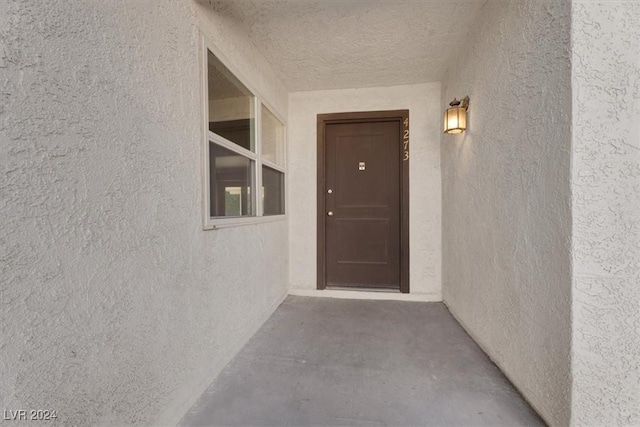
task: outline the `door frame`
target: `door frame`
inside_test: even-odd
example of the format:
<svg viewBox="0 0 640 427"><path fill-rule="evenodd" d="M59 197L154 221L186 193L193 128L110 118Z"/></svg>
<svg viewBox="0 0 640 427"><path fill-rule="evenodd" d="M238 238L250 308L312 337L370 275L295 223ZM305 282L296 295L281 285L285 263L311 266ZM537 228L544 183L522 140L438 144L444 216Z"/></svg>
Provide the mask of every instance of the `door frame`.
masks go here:
<svg viewBox="0 0 640 427"><path fill-rule="evenodd" d="M340 124L364 122L383 122L396 121L400 123L399 145L400 155L400 281L400 292L409 294L409 161L410 131L409 110L394 110L390 111L375 111L321 114L317 114L317 290L326 290L326 219L325 192L326 152L325 129L328 124Z"/></svg>

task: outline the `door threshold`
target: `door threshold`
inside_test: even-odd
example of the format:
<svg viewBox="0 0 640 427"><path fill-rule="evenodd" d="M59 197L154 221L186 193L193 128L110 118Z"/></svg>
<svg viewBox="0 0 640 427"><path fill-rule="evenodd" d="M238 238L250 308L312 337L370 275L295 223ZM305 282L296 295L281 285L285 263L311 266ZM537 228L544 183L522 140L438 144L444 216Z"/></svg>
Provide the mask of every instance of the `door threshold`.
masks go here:
<svg viewBox="0 0 640 427"><path fill-rule="evenodd" d="M357 287L339 286L327 285L326 290L350 291L359 292L373 292L396 293L400 293L399 289L390 288L372 287Z"/></svg>
<svg viewBox="0 0 640 427"><path fill-rule="evenodd" d="M316 297L328 298L347 299L376 300L389 300L404 301L427 302L442 302L442 297L438 294L403 293L397 292L382 292L379 290L372 291L368 290L337 290L333 288L323 290L294 288L289 290L289 295L297 296Z"/></svg>

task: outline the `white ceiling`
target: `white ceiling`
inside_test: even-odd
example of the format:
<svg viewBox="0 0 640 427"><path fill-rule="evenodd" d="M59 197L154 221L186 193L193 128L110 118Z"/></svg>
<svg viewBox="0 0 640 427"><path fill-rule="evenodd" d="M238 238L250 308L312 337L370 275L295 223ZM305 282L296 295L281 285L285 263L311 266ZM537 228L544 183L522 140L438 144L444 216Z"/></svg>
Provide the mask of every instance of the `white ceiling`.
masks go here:
<svg viewBox="0 0 640 427"><path fill-rule="evenodd" d="M270 61L290 91L387 86L439 81L459 47L463 44L475 17L486 0L209 0L219 10L224 10L244 26L254 44Z"/></svg>

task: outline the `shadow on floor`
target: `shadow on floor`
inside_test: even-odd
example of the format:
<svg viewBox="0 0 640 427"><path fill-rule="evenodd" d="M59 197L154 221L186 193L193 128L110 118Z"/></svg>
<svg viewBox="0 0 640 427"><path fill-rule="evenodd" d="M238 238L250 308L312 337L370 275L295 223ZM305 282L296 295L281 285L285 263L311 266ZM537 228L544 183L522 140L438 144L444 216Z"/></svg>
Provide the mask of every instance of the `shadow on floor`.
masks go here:
<svg viewBox="0 0 640 427"><path fill-rule="evenodd" d="M289 296L286 300L226 368L181 421L182 426L500 426L544 426L544 424L504 376L460 326L442 303L327 299Z"/></svg>

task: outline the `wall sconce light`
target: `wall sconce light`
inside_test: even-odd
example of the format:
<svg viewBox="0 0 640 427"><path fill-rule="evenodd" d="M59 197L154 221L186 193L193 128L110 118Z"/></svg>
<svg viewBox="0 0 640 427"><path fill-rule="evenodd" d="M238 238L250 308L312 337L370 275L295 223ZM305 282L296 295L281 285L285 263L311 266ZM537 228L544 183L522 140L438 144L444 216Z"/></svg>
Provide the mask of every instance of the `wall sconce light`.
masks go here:
<svg viewBox="0 0 640 427"><path fill-rule="evenodd" d="M462 133L466 130L467 124L467 112L469 104L469 97L467 96L461 100L454 99L450 104L450 108L447 109L444 114L444 133L449 134L457 134Z"/></svg>

